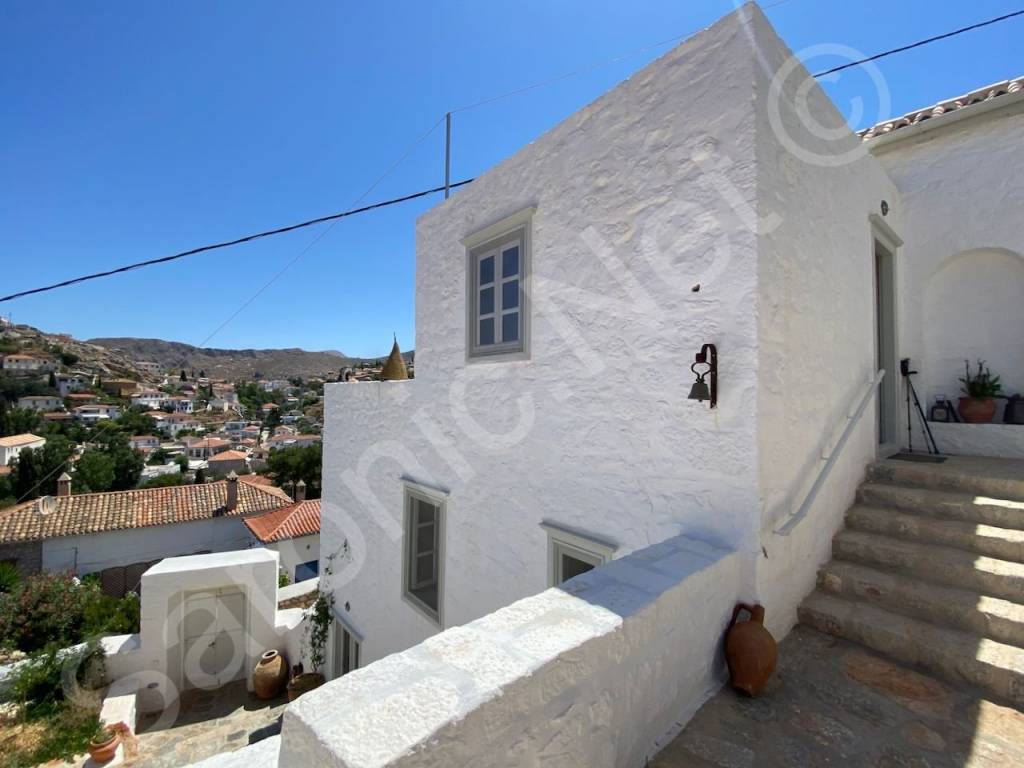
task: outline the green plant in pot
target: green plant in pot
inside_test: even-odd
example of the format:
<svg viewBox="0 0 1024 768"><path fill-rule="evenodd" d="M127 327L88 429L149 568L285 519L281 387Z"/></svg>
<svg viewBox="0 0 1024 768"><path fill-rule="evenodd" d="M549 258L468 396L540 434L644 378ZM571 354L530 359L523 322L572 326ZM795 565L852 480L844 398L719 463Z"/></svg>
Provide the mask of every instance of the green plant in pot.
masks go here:
<svg viewBox="0 0 1024 768"><path fill-rule="evenodd" d="M104 764L112 760L120 743L120 736L117 730L101 722L99 727L89 742L88 751L93 761L97 764Z"/></svg>
<svg viewBox="0 0 1024 768"><path fill-rule="evenodd" d="M303 638L303 656L309 659L312 671L308 672L302 671L301 661L295 668L295 672L287 687L287 697L290 702L304 693L325 683L325 676L321 671L324 667L326 660L326 645L329 637L332 620L334 599L327 585L332 572L333 555L327 557L326 565L321 576L320 588L317 599L308 610Z"/></svg>
<svg viewBox="0 0 1024 768"><path fill-rule="evenodd" d="M1002 389L999 375L993 375L983 360L977 360L977 371L972 375L969 362L965 360L965 377L961 378L963 396L959 399L958 412L965 423L989 423L994 417L997 410L996 398L1000 395Z"/></svg>

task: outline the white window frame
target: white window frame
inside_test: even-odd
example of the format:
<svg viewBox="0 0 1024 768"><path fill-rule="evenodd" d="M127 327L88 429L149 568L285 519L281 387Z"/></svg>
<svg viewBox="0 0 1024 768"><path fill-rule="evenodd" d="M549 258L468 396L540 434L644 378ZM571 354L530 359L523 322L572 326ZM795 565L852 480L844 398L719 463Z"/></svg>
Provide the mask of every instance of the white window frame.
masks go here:
<svg viewBox="0 0 1024 768"><path fill-rule="evenodd" d="M334 611L333 631L334 635L331 645L332 657L331 661L332 679L336 679L360 668L360 655L363 636L353 628L351 624L340 615ZM341 658L337 656L339 641L345 642L344 635L348 637L348 653L350 665L348 672L343 670L344 647ZM345 634L338 639L337 633L340 631Z"/></svg>
<svg viewBox="0 0 1024 768"><path fill-rule="evenodd" d="M618 548L616 544L598 537L583 533L555 523L544 521L540 525L548 534L548 584L552 587L560 586L565 580L562 576L562 556L566 555L597 567L610 561Z"/></svg>
<svg viewBox="0 0 1024 768"><path fill-rule="evenodd" d="M467 252L466 337L467 361L490 361L510 359L527 359L529 354L530 320L529 283L531 270L532 240L532 216L536 209L531 207L505 218L462 240ZM493 288L494 303L493 312L487 314L494 320L494 343L484 345L479 343L479 326L481 318L479 303L480 292L479 277L480 262L489 257L494 257L494 281L484 286ZM519 246L519 269L517 275L503 277L502 254L515 244ZM509 343L502 340L503 316L518 311L518 339ZM503 284L518 279L518 307L508 308L503 306Z"/></svg>
<svg viewBox="0 0 1024 768"><path fill-rule="evenodd" d="M401 582L402 599L434 623L443 629L444 575L445 529L447 502L447 494L434 488L407 481L404 485L403 500L403 508L402 583ZM435 521L435 556L436 608L429 605L412 591L411 578L415 571L413 561L413 549L415 541L415 533L412 529L413 523L413 503L417 500L435 506L437 510Z"/></svg>

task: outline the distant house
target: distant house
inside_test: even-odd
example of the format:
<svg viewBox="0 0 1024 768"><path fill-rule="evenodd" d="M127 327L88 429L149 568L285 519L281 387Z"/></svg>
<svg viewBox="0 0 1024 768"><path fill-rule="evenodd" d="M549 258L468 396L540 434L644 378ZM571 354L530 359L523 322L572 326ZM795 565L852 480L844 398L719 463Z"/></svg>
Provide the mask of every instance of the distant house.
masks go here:
<svg viewBox="0 0 1024 768"><path fill-rule="evenodd" d="M101 383L101 389L108 394L119 397L128 397L139 388L138 383L130 379L118 378L120 379L104 379Z"/></svg>
<svg viewBox="0 0 1024 768"><path fill-rule="evenodd" d="M258 439L261 435L262 431L260 427L256 425L250 425L242 428L241 432L243 436L248 437L254 438Z"/></svg>
<svg viewBox="0 0 1024 768"><path fill-rule="evenodd" d="M128 442L130 447L138 451L149 452L160 448L160 438L156 436L148 435L142 436L134 436L129 438Z"/></svg>
<svg viewBox="0 0 1024 768"><path fill-rule="evenodd" d="M76 419L84 423L94 423L105 420L117 418L120 414L121 410L119 406L99 403L93 403L76 407L71 410Z"/></svg>
<svg viewBox="0 0 1024 768"><path fill-rule="evenodd" d="M246 518L243 522L253 537L253 546L261 546L278 552L280 556L280 567L295 583L316 577L319 573L321 502L317 499L298 501L290 506Z"/></svg>
<svg viewBox="0 0 1024 768"><path fill-rule="evenodd" d="M226 439L214 437L203 437L201 438L188 438L184 441L187 448L187 455L189 459L194 460L208 459L220 453L231 450L231 442Z"/></svg>
<svg viewBox="0 0 1024 768"><path fill-rule="evenodd" d="M225 432L241 432L249 424L245 421L226 421L223 427Z"/></svg>
<svg viewBox="0 0 1024 768"><path fill-rule="evenodd" d="M194 412L194 399L180 396L176 396L170 399L176 412L190 414Z"/></svg>
<svg viewBox="0 0 1024 768"><path fill-rule="evenodd" d="M32 395L20 397L18 401L18 408L42 412L62 410L64 406L62 398L56 395Z"/></svg>
<svg viewBox="0 0 1024 768"><path fill-rule="evenodd" d="M259 383L264 391L269 392L280 390L285 392L289 387L291 383L286 380L266 380Z"/></svg>
<svg viewBox="0 0 1024 768"><path fill-rule="evenodd" d="M99 396L90 392L73 392L65 396L67 397L65 398L72 407L93 403L99 400Z"/></svg>
<svg viewBox="0 0 1024 768"><path fill-rule="evenodd" d="M35 449L44 446L46 442L45 438L29 433L22 434L4 437L0 437L0 466L6 466L12 458L17 457L24 449Z"/></svg>
<svg viewBox="0 0 1024 768"><path fill-rule="evenodd" d="M195 485L71 495L71 478L64 474L58 482L58 496L47 496L5 509L0 519L0 560L12 561L23 575L67 570L79 575L99 572L104 591L115 595L137 587L141 573L156 561L171 556L247 548L252 538L241 519L294 504L281 489L240 483L236 479Z"/></svg>
<svg viewBox="0 0 1024 768"><path fill-rule="evenodd" d="M90 386L91 382L91 378L80 374L71 373L73 374L56 374L55 377L58 390L62 397L66 397L72 393L78 392Z"/></svg>
<svg viewBox="0 0 1024 768"><path fill-rule="evenodd" d="M278 405L274 403L267 403L262 405L261 409L264 414L266 414L279 409Z"/></svg>
<svg viewBox="0 0 1024 768"><path fill-rule="evenodd" d="M50 412L42 413L42 417L45 421L52 422L65 422L72 421L76 418L73 414L65 411L54 411Z"/></svg>
<svg viewBox="0 0 1024 768"><path fill-rule="evenodd" d="M56 361L46 358L22 354L11 354L3 357L2 362L2 366L3 370L12 371L18 371L45 372L56 371L59 367Z"/></svg>
<svg viewBox="0 0 1024 768"><path fill-rule="evenodd" d="M230 449L215 454L210 457L207 462L209 471L213 476L220 477L229 474L230 472L241 473L248 471L247 460L247 454L241 451Z"/></svg>
<svg viewBox="0 0 1024 768"><path fill-rule="evenodd" d="M272 436L267 440L266 445L269 450L284 448L305 447L317 444L322 441L321 435L317 434L300 434L298 435L285 433Z"/></svg>
<svg viewBox="0 0 1024 768"><path fill-rule="evenodd" d="M201 425L199 421L190 415L186 414L173 413L171 414L158 413L153 415L153 417L157 424L158 429L165 434L175 438L181 432L187 430L197 430Z"/></svg>
<svg viewBox="0 0 1024 768"><path fill-rule="evenodd" d="M160 409L172 402L172 397L166 393L156 390L144 390L135 392L131 396L131 402L132 406L141 407L155 410Z"/></svg>
<svg viewBox="0 0 1024 768"><path fill-rule="evenodd" d="M157 362L149 361L135 361L135 367L147 373L157 375L163 372L163 366Z"/></svg>

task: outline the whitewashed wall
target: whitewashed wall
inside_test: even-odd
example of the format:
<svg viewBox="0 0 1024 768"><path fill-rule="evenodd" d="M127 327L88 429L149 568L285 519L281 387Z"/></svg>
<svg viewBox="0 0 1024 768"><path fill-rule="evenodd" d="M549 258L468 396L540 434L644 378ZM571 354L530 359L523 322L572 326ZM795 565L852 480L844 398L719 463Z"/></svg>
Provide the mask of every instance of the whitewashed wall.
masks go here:
<svg viewBox="0 0 1024 768"><path fill-rule="evenodd" d="M876 369L874 288L873 215L881 219L881 201L890 206L883 225L897 232L902 229L900 196L886 173L847 124L827 95L813 83L813 79L759 14L751 25L751 40L759 52L756 89L759 252L758 327L759 331L758 446L763 513L763 551L758 559L758 597L766 605L768 625L781 637L795 624L797 604L813 589L817 570L831 555L831 542L876 450L877 418L874 404L864 413L853 438L845 446L815 505L793 536L783 537L772 533L785 516L796 511L821 468L823 451L836 438Z"/></svg>
<svg viewBox="0 0 1024 768"><path fill-rule="evenodd" d="M289 579L295 581L295 570L298 565L312 561L318 561L320 557L320 535L302 536L280 542L275 542L268 544L263 544L254 540L253 546L262 547L279 553L280 563L280 568L288 574Z"/></svg>
<svg viewBox="0 0 1024 768"><path fill-rule="evenodd" d="M871 142L873 152L902 191L905 243L898 255L900 299L900 339L903 353L911 357L920 374L914 382L926 407L936 393L958 398L964 359L983 358L1003 379L1007 393L1024 392L1024 272L1024 229L1020 225L1020 212L1024 207L1024 158L1019 150L1024 133L1024 95L1017 93L993 103L1006 105L952 122L936 121L925 130L906 128Z"/></svg>
<svg viewBox="0 0 1024 768"><path fill-rule="evenodd" d="M252 536L239 518L215 518L165 526L154 526L77 536L70 536L48 539L42 542L43 571L74 571L79 574L93 573L107 568L206 551L218 552L249 548Z"/></svg>
<svg viewBox="0 0 1024 768"><path fill-rule="evenodd" d="M351 547L338 563L337 605L350 604L348 619L364 637L365 663L417 643L439 629L400 599L402 477L449 491L444 579L444 626L464 623L547 587L547 541L542 519L583 530L619 544L618 556L680 533L720 544L755 548L758 515L756 446L757 391L756 236L735 222L756 204L752 54L736 15L683 44L484 175L420 219L417 234L417 377L414 381L326 386L323 558ZM531 356L527 361L465 364L466 252L460 240L531 205L537 208L532 224ZM720 346L720 407L716 410L686 399L693 380L689 367L702 342Z"/></svg>
<svg viewBox="0 0 1024 768"><path fill-rule="evenodd" d="M283 768L486 767L572 764L594 768L640 766L664 745L724 679L720 639L741 588L741 557L679 536L629 556L463 626L450 629L413 648L356 671L303 696L286 710L278 764Z"/></svg>

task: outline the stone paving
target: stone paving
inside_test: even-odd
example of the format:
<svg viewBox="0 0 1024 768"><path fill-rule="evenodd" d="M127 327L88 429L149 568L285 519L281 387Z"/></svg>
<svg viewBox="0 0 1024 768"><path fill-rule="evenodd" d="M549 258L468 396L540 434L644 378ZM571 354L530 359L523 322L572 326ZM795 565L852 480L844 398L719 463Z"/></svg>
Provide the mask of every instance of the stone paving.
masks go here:
<svg viewBox="0 0 1024 768"><path fill-rule="evenodd" d="M125 763L132 768L178 768L220 753L230 752L279 733L280 721L287 703L284 696L265 703L246 691L244 680L212 692L192 691L185 693L182 709L172 726L156 729L156 715L145 715L139 718L137 735L128 746Z"/></svg>
<svg viewBox="0 0 1024 768"><path fill-rule="evenodd" d="M799 626L780 645L780 661L776 677L758 699L742 698L727 687L706 703L677 738L649 763L649 768L753 768L840 766L882 768L1005 768L1024 765L1024 713L983 699L975 690L951 686L880 657L855 644Z"/></svg>

